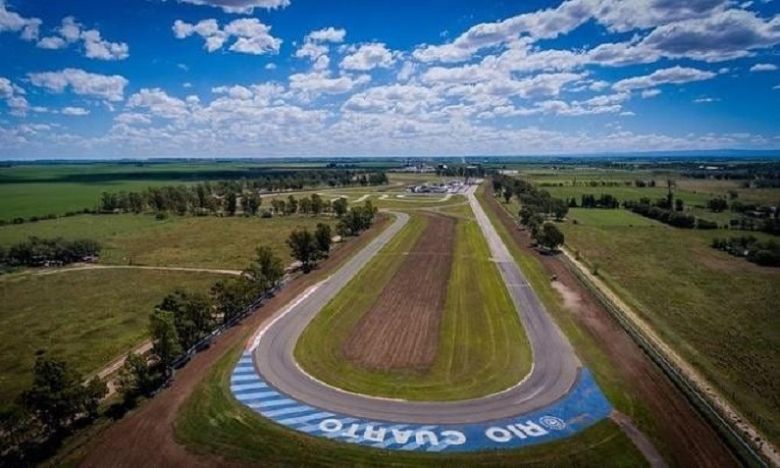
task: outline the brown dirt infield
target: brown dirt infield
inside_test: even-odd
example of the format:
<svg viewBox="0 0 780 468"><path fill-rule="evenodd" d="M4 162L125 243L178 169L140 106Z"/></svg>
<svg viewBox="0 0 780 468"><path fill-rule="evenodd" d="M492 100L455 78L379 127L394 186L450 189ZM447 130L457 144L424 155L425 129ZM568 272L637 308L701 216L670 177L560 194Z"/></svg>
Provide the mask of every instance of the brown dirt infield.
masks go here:
<svg viewBox="0 0 780 468"><path fill-rule="evenodd" d="M445 304L454 246L456 221L451 217L435 214L425 214L428 224L397 271L383 289L372 306L361 318L343 345L342 350L345 358L362 367L381 370L400 369L420 371L428 368L434 363L437 353L441 322Z"/></svg>
<svg viewBox="0 0 780 468"><path fill-rule="evenodd" d="M653 422L657 427L656 434L664 445L658 447L667 457L671 457L670 464L677 466L710 466L717 467L736 466L737 462L715 431L700 416L676 387L646 355L594 296L567 267L563 260L554 255L543 255L532 247L528 232L519 230L516 223L496 199L487 193L484 198L489 208L499 215L500 220L510 233L515 244L525 252L533 255L541 262L548 274L557 276L558 290L564 290L565 305L579 326L591 335L622 378L645 404L653 416Z"/></svg>

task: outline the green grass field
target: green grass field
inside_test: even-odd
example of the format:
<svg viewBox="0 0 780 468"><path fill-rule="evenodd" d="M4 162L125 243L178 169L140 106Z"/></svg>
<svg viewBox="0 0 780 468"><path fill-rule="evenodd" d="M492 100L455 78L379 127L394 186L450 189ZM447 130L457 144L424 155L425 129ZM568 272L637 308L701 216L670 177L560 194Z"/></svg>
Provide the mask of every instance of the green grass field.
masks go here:
<svg viewBox="0 0 780 468"><path fill-rule="evenodd" d="M625 300L641 314L667 342L704 373L713 383L774 440L780 436L780 369L776 364L780 359L780 317L777 313L777 305L780 301L780 270L755 265L711 248L711 238L741 234L729 231L699 231L672 228L659 223L641 224L635 219L626 225L625 216L642 217L618 210L596 210L599 220L589 213L586 220L576 225L567 222L561 226L566 236L566 243L592 266L598 266L599 275ZM585 210L575 210L571 216L579 220Z"/></svg>
<svg viewBox="0 0 780 468"><path fill-rule="evenodd" d="M285 241L291 231L296 228L314 229L317 223L323 222L336 225L333 217L283 216L268 219L237 217L171 217L165 220L155 220L154 216L144 215L122 214L118 215L85 215L0 227L0 245L8 245L25 239L30 236L49 238L59 236L66 238L91 238L100 241L104 248L100 262L107 264L123 264L231 269L241 269L247 266L258 245L268 245L288 263L292 261Z"/></svg>
<svg viewBox="0 0 780 468"><path fill-rule="evenodd" d="M341 355L341 344L373 302L404 260L403 252L408 251L425 227L426 219L412 215L410 223L362 272L311 322L298 342L295 353L300 365L316 377L330 384L352 391L395 398L437 400L451 400L475 397L502 390L516 383L530 371L531 352L513 305L497 270L491 261L487 245L475 221L458 220L452 272L449 282L438 351L434 365L425 373L368 371L344 360Z"/></svg>
<svg viewBox="0 0 780 468"><path fill-rule="evenodd" d="M180 411L175 424L177 440L186 445L190 451L267 466L528 466L560 467L581 466L645 466L646 462L627 438L611 421L604 421L578 435L565 440L514 451L499 451L460 455L418 454L372 449L312 437L288 430L265 419L238 403L229 392L229 380L232 369L241 352L240 346L231 351L205 377Z"/></svg>
<svg viewBox="0 0 780 468"><path fill-rule="evenodd" d="M44 275L31 274L0 276L0 384L0 402L8 402L28 384L36 351L44 350L67 361L84 373L94 371L144 340L147 328L148 316L163 297L177 287L205 291L221 276L215 274L128 270L93 270Z"/></svg>

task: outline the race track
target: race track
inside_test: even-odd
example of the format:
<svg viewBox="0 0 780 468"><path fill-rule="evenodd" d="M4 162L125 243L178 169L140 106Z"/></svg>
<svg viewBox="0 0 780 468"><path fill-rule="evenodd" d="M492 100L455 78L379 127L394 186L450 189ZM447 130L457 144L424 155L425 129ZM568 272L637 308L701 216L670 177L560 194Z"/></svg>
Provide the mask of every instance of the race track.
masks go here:
<svg viewBox="0 0 780 468"><path fill-rule="evenodd" d="M470 187L467 197L516 308L533 351L533 369L521 382L501 392L478 398L458 401L434 402L396 400L352 393L328 385L307 374L295 361L294 350L297 340L311 320L373 257L408 222L408 215L397 212L394 223L327 279L309 289L277 314L257 332L234 371L230 386L238 400L274 421L300 431L355 443L408 450L479 450L487 448L517 446L565 436L589 426L608 415L611 408L587 370L583 369L571 346L553 321L526 280L474 195L475 187ZM447 433L406 445L398 430L432 431L436 428ZM395 434L397 445L366 436L367 430L382 430L383 437Z"/></svg>

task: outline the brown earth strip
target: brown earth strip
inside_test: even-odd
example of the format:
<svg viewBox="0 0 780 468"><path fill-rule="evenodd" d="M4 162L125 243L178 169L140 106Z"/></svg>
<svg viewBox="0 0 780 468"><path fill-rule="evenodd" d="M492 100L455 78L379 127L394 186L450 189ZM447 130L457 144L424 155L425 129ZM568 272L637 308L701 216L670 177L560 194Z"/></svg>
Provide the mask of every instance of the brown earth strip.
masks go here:
<svg viewBox="0 0 780 468"><path fill-rule="evenodd" d="M371 308L364 314L342 346L342 351L346 359L365 368L386 370L390 369L423 370L431 366L436 358L440 328L447 292L447 286L450 275L455 234L455 219L446 216L427 214L428 224L399 268L384 288Z"/></svg>
<svg viewBox="0 0 780 468"><path fill-rule="evenodd" d="M252 315L217 338L210 348L198 354L183 368L177 372L176 377L170 386L138 409L110 426L91 441L85 449L87 455L79 466L92 467L144 467L151 466L184 467L233 466L242 464L214 456L193 454L174 440L174 424L178 411L211 367L238 343L247 339L269 317L312 285L324 279L353 253L362 248L384 229L389 219L382 215L371 229L356 239L349 242L337 249L310 274L300 276L290 282L274 297Z"/></svg>
<svg viewBox="0 0 780 468"><path fill-rule="evenodd" d="M548 274L557 276L558 290L565 290L564 298L567 308L573 315L577 323L592 336L617 370L623 381L628 383L649 409L658 428L656 435L662 439L664 455L671 457L670 464L680 466L735 466L737 462L713 428L707 424L689 403L684 396L653 362L646 355L594 296L568 268L562 260L553 255L543 255L531 246L531 240L527 231L520 231L515 221L506 211L498 200L486 193L485 199L489 208L499 215L500 220L512 236L514 243L526 253L534 256L541 262Z"/></svg>

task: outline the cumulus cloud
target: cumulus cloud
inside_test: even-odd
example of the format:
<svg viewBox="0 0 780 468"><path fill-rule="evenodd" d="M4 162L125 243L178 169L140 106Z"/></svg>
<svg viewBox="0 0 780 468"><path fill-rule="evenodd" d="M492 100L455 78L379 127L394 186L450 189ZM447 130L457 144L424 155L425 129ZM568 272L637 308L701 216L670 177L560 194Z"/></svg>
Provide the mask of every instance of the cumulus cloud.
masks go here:
<svg viewBox="0 0 780 468"><path fill-rule="evenodd" d="M62 93L68 88L75 94L98 98L110 101L122 101L124 94L124 89L128 83L127 79L119 75L105 75L87 72L81 69L67 68L60 71L52 72L28 73L29 83L56 93Z"/></svg>
<svg viewBox="0 0 780 468"><path fill-rule="evenodd" d="M386 48L385 44L381 43L370 43L361 45L352 51L341 60L340 67L347 70L369 71L375 68L390 68L395 62L395 54Z"/></svg>
<svg viewBox="0 0 780 468"><path fill-rule="evenodd" d="M248 14L252 14L255 8L270 10L280 8L284 8L290 5L290 0L179 0L180 2L192 4L209 6L221 8L225 13Z"/></svg>
<svg viewBox="0 0 780 468"><path fill-rule="evenodd" d="M712 72L686 67L676 66L670 68L660 69L648 75L624 79L617 82L613 85L613 89L620 91L628 91L645 88L649 88L664 84L679 84L697 81L708 80L718 75Z"/></svg>
<svg viewBox="0 0 780 468"><path fill-rule="evenodd" d="M334 77L330 74L326 72L312 72L310 73L304 73L292 74L289 78L289 85L290 89L301 92L308 95L315 96L322 94L343 94L348 92L358 86L366 83L370 81L369 75L361 75L355 78L345 75Z"/></svg>
<svg viewBox="0 0 780 468"><path fill-rule="evenodd" d="M759 72L774 71L778 70L778 66L773 64L765 63L760 63L752 66L750 69L751 72Z"/></svg>
<svg viewBox="0 0 780 468"><path fill-rule="evenodd" d="M323 42L340 43L344 40L346 33L345 29L332 27L328 27L323 29L312 31L305 38L305 42Z"/></svg>
<svg viewBox="0 0 780 468"><path fill-rule="evenodd" d="M8 10L4 0L0 0L0 33L8 31L20 34L20 38L27 41L37 40L39 36L39 31L42 21L38 18L26 18L14 12Z"/></svg>
<svg viewBox="0 0 780 468"><path fill-rule="evenodd" d="M73 16L69 16L62 19L60 27L55 30L55 35L47 36L40 39L37 43L37 47L47 49L62 49L73 43L81 42L84 51L84 55L88 58L103 60L121 60L126 59L129 55L129 46L123 42L113 42L103 39L101 33L96 29L85 30L82 24L78 23Z"/></svg>
<svg viewBox="0 0 780 468"><path fill-rule="evenodd" d="M660 95L662 93L661 90L657 89L646 89L641 92L641 97L646 99Z"/></svg>
<svg viewBox="0 0 780 468"><path fill-rule="evenodd" d="M227 42L234 38L234 42L230 45L229 50L236 52L257 55L278 53L283 40L273 37L270 33L271 27L262 23L257 18L244 18L230 21L221 29L216 19L210 19L202 20L195 24L191 24L180 20L175 21L172 29L176 38L184 39L194 34L201 36L205 41L204 48L211 52L221 49Z"/></svg>
<svg viewBox="0 0 780 468"><path fill-rule="evenodd" d="M90 110L80 107L68 107L64 107L59 113L70 116L85 116L90 114Z"/></svg>
<svg viewBox="0 0 780 468"><path fill-rule="evenodd" d="M26 93L24 89L13 83L8 79L4 77L0 77L0 98L5 102L8 107L10 114L16 116L24 116L30 108L28 101L24 96Z"/></svg>

